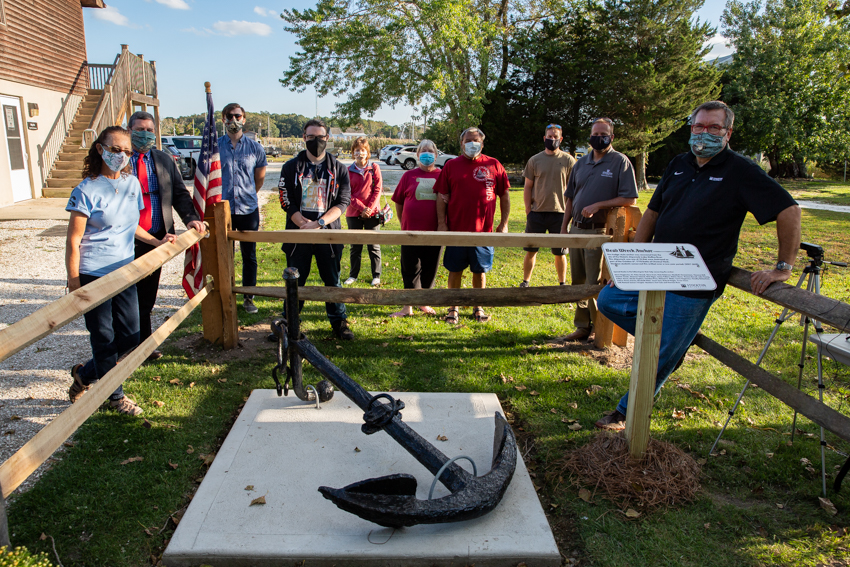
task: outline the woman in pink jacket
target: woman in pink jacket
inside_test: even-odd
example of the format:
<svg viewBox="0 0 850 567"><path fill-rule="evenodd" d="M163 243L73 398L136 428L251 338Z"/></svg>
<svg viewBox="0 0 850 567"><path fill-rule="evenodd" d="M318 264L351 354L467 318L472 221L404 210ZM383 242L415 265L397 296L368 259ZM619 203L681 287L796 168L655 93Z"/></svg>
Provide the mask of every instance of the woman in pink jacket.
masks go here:
<svg viewBox="0 0 850 567"><path fill-rule="evenodd" d="M348 230L379 230L381 225L378 216L380 207L379 202L382 189L382 178L378 164L370 161L371 150L367 139L363 136L356 138L352 146L352 155L355 161L349 168L351 191L351 201L346 211L346 219ZM363 245L352 244L350 251L350 276L344 281L344 285L351 285L356 281L360 270ZM380 286L381 265L381 251L379 245L367 245L371 265L372 277L371 286Z"/></svg>

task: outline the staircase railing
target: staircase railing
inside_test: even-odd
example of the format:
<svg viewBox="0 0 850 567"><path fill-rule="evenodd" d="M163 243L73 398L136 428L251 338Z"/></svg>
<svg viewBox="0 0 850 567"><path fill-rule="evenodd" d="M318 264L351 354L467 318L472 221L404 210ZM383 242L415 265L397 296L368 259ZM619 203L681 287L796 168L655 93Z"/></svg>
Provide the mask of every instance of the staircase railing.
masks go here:
<svg viewBox="0 0 850 567"><path fill-rule="evenodd" d="M119 124L132 112L132 104L135 99L142 97L157 98L156 71L154 62L145 61L143 57L130 53L127 45L122 45L122 50L102 85L103 92L90 124L83 136L83 146L88 147L93 141L91 130L95 135L107 127Z"/></svg>
<svg viewBox="0 0 850 567"><path fill-rule="evenodd" d="M68 134L79 109L83 97L75 93L78 89L78 83L88 77L90 66L84 62L81 66L56 118L43 143L39 147L39 164L42 186L46 186L46 182Z"/></svg>

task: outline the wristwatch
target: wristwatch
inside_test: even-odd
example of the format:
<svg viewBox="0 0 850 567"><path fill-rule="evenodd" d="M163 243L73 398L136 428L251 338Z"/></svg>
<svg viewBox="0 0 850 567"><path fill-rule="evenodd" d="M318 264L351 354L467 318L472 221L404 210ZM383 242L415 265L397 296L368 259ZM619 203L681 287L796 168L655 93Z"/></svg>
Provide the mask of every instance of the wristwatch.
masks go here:
<svg viewBox="0 0 850 567"><path fill-rule="evenodd" d="M785 262L783 261L778 261L775 267L776 270L785 271L791 271L793 267L793 265Z"/></svg>
<svg viewBox="0 0 850 567"><path fill-rule="evenodd" d="M319 218L317 221L318 224L320 228L321 228L325 227L326 223L326 222L323 218Z"/></svg>

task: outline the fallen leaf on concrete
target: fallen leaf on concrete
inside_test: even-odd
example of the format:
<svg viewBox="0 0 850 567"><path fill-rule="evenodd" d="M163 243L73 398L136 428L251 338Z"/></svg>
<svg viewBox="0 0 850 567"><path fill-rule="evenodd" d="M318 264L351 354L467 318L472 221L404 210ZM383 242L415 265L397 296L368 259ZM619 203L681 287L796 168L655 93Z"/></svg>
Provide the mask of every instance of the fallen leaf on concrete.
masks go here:
<svg viewBox="0 0 850 567"><path fill-rule="evenodd" d="M254 489L254 485L247 485L244 490L249 491L253 491Z"/></svg>
<svg viewBox="0 0 850 567"><path fill-rule="evenodd" d="M437 440L442 441L447 441L448 439L446 436L442 435L438 435L437 438Z"/></svg>
<svg viewBox="0 0 850 567"><path fill-rule="evenodd" d="M11 422L12 421L16 421L21 420L21 417L17 415L13 415L9 418Z"/></svg>
<svg viewBox="0 0 850 567"><path fill-rule="evenodd" d="M266 503L265 496L261 496L252 500L249 506L260 505L265 505Z"/></svg>
<svg viewBox="0 0 850 567"><path fill-rule="evenodd" d="M139 456L135 456L137 457L132 457L125 460L119 463L121 465L126 465L133 462L139 462L143 460L143 457Z"/></svg>
<svg viewBox="0 0 850 567"><path fill-rule="evenodd" d="M361 452L361 448L360 450L359 447L355 447L354 450L354 452L358 453Z"/></svg>
<svg viewBox="0 0 850 567"><path fill-rule="evenodd" d="M641 514L641 513L631 508L630 508L625 512L625 516L629 518L638 518Z"/></svg>
<svg viewBox="0 0 850 567"><path fill-rule="evenodd" d="M837 515L838 511L832 502L828 498L818 497L820 505L828 514L833 516Z"/></svg>
<svg viewBox="0 0 850 567"><path fill-rule="evenodd" d="M579 490L579 494L578 495L580 499L586 502L590 503L591 501L592 496L591 492L587 489L583 488Z"/></svg>

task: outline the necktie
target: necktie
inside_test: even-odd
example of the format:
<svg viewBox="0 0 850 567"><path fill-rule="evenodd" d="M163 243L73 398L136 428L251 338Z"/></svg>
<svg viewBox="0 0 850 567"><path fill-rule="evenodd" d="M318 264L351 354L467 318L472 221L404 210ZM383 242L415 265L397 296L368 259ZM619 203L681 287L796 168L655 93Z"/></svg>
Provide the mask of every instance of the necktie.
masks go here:
<svg viewBox="0 0 850 567"><path fill-rule="evenodd" d="M146 231L150 231L152 224L152 220L151 201L149 193L149 185L147 169L145 164L143 155L139 154L137 165L137 176L143 191L144 209L140 215L139 226Z"/></svg>

